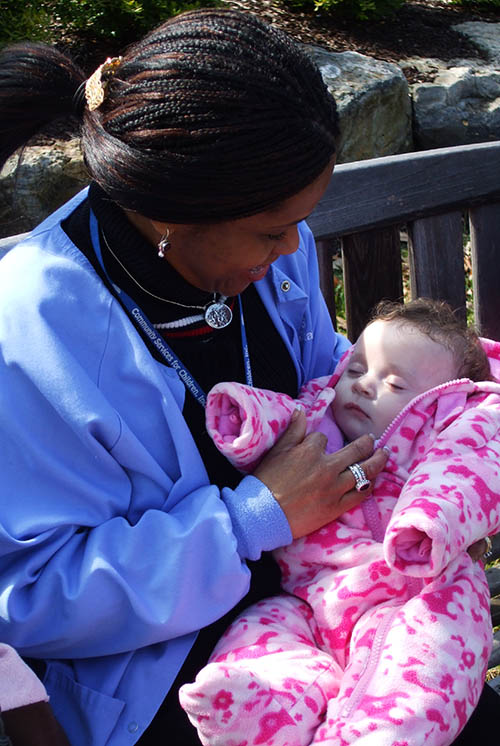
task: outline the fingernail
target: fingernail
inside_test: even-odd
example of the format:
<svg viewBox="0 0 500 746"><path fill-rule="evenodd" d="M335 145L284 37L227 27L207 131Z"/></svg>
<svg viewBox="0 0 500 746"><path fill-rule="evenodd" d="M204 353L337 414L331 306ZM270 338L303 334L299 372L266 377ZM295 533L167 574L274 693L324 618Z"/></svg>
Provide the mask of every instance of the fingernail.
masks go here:
<svg viewBox="0 0 500 746"><path fill-rule="evenodd" d="M298 418L299 414L303 411L301 406L297 406L293 412L292 415L291 420L294 421Z"/></svg>
<svg viewBox="0 0 500 746"><path fill-rule="evenodd" d="M387 454L385 455L389 456L391 455L391 451L389 447L385 446L381 449Z"/></svg>
<svg viewBox="0 0 500 746"><path fill-rule="evenodd" d="M368 433L368 434L374 441L376 440L376 436L372 433Z"/></svg>

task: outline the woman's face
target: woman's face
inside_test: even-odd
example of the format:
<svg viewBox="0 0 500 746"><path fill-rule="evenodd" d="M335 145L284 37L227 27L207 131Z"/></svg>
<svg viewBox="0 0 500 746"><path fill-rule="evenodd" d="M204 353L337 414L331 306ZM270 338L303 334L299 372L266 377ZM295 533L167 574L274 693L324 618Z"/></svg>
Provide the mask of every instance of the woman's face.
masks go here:
<svg viewBox="0 0 500 746"><path fill-rule="evenodd" d="M278 208L240 219L209 225L169 225L169 238L171 245L165 258L189 283L203 290L217 292L229 297L239 294L251 283L263 279L271 265L281 254L291 254L297 250L299 243L297 224L311 213L325 191L330 179L334 163L334 159L317 179L299 193L284 201ZM159 236L164 232L165 224L155 222L154 226Z"/></svg>

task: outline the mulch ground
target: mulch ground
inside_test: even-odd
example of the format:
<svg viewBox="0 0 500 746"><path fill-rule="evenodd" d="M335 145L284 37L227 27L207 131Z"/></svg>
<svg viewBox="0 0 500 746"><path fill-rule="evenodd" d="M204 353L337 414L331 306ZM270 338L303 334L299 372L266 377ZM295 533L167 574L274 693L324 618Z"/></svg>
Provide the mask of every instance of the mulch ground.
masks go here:
<svg viewBox="0 0 500 746"><path fill-rule="evenodd" d="M452 29L453 25L467 21L481 21L500 22L500 7L496 10L463 8L441 0L409 0L392 16L381 21L359 22L335 19L329 15L312 12L292 12L276 0L223 0L225 5L254 12L269 22L282 28L299 40L311 44L316 44L334 51L355 51L379 59L391 62L400 62L411 57L434 58L445 61L462 58L475 59L484 59L484 54L465 38ZM405 72L413 83L416 73L409 68Z"/></svg>
<svg viewBox="0 0 500 746"><path fill-rule="evenodd" d="M283 29L302 42L321 46L334 51L354 51L386 61L397 62L410 57L435 58L446 61L460 58L483 59L484 55L471 43L452 29L453 25L467 21L483 21L500 22L500 3L495 11L491 5L480 8L457 6L449 0L409 0L390 17L377 21L351 21L316 12L312 9L307 11L295 11L279 0L221 0L223 5L252 12L271 23ZM86 42L80 39L74 46L70 41L69 46L81 66L90 73L106 56L117 54L122 50L114 48L112 41Z"/></svg>
<svg viewBox="0 0 500 746"><path fill-rule="evenodd" d="M399 63L410 83L432 80L432 75L421 73L412 64L404 65L404 60L415 57L436 59L446 61L454 59L468 59L485 60L485 55L464 37L452 29L453 25L467 21L481 21L500 22L500 6L495 10L456 6L448 0L409 0L392 16L379 21L352 21L310 11L293 11L278 0L222 0L223 5L255 13L268 22L282 28L298 40L308 44L314 44L336 52L353 51L388 62ZM88 75L108 56L120 53L121 49L114 49L112 42L78 40L66 40L60 45L68 50ZM67 126L53 125L50 129L49 140L54 137L71 137L74 133L73 129Z"/></svg>

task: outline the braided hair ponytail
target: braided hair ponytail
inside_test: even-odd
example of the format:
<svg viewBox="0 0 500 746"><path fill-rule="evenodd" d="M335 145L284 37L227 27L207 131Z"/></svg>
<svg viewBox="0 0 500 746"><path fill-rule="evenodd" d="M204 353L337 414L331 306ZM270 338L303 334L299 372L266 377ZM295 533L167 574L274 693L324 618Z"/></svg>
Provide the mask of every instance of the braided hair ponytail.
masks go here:
<svg viewBox="0 0 500 746"><path fill-rule="evenodd" d="M18 43L2 50L0 56L0 169L8 157L51 122L61 118L68 118L74 114L73 103L74 95L85 79L84 72L66 56L57 50L43 44L31 43Z"/></svg>
<svg viewBox="0 0 500 746"><path fill-rule="evenodd" d="M108 83L103 103L92 112L85 108L81 142L88 171L112 199L124 208L163 222L192 223L216 222L251 215L276 206L308 185L325 169L334 154L337 123L335 104L314 64L289 36L259 20L256 16L238 11L212 9L184 13L167 21L127 50L118 69ZM66 86L65 102L74 95L78 76L72 75L72 83Z"/></svg>

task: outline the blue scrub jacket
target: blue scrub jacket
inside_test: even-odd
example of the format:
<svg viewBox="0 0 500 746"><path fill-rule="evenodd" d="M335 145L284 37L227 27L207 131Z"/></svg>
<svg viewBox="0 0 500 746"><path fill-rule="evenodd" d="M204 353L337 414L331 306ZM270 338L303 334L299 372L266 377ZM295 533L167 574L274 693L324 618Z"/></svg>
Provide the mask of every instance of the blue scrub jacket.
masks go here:
<svg viewBox="0 0 500 746"><path fill-rule="evenodd" d="M86 189L51 216L0 262L0 639L14 646L23 655L47 660L45 682L53 708L73 746L124 746L135 743L154 716L200 629L229 611L247 591L250 576L245 561L292 540L286 517L263 483L249 475L233 490L209 484L207 474L182 413L185 387L173 370L153 359L125 312L62 229L61 222L87 195ZM319 287L315 245L308 227L302 222L298 252L280 258L256 287L296 366L299 383L331 372L349 342L334 332Z"/></svg>

